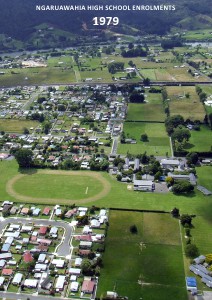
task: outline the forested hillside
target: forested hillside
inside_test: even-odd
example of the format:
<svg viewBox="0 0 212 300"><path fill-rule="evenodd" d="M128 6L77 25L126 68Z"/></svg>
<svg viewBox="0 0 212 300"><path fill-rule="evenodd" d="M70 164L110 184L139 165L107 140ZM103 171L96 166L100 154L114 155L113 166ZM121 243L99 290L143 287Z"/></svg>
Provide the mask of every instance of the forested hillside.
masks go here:
<svg viewBox="0 0 212 300"><path fill-rule="evenodd" d="M211 23L212 11L211 0L170 0L167 4L176 5L176 11L130 11L112 11L114 12L93 11L36 11L34 6L39 4L68 5L92 5L96 4L101 5L105 4L130 5L134 4L141 5L154 5L162 4L160 0L156 0L149 2L149 0L135 0L94 0L90 1L86 0L44 0L46 1L38 0L0 0L1 7L0 12L0 34L4 34L18 40L27 42L35 34L38 26L44 23L57 29L65 31L78 36L85 34L89 34L89 29L93 28L91 21L94 16L103 15L118 16L120 20L120 25L115 28L116 31L123 33L131 26L136 29L137 34L150 33L163 34L168 32L172 26L188 29L211 28Z"/></svg>

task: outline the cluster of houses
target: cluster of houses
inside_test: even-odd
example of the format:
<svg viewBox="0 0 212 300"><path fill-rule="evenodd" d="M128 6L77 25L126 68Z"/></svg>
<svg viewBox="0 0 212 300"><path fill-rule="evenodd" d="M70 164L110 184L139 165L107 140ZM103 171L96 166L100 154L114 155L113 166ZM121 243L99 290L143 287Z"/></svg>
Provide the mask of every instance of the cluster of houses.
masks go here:
<svg viewBox="0 0 212 300"><path fill-rule="evenodd" d="M3 228L1 235L0 262L0 289L9 291L11 285L17 288L19 292L29 289L43 294L52 295L58 292L61 296L72 295L78 295L93 299L97 290L98 278L95 274L90 276L83 275L83 265L84 259L90 259L92 264L100 257L104 248L105 230L105 225L108 220L108 210L95 208L91 214L89 207L75 207L66 211L65 217L72 227L71 240L75 241L72 247L73 242L67 245L70 251L70 256L58 256L55 252L58 246L63 242L62 235L63 221L56 226L46 225L42 225L42 221L34 223L32 219L24 224L18 222L18 218L14 219ZM29 210L34 211L38 209L43 216L49 216L53 210L56 217L62 214L61 206L57 205L52 208L48 207L44 207L42 211L38 208L28 207L22 206L16 207L20 215L25 216L29 215ZM1 206L1 210L8 208L14 209L13 202L8 201L4 201ZM85 223L81 220L86 219Z"/></svg>

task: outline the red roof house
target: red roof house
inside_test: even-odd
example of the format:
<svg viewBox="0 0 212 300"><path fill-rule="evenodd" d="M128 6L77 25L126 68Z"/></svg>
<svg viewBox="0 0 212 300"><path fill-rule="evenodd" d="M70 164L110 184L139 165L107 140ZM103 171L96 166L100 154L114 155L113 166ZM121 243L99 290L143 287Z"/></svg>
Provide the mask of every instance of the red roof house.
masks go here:
<svg viewBox="0 0 212 300"><path fill-rule="evenodd" d="M31 251L26 251L23 255L23 259L25 263L29 263L29 262L33 261L33 257L31 253L29 252Z"/></svg>
<svg viewBox="0 0 212 300"><path fill-rule="evenodd" d="M42 214L47 216L47 214L48 216L50 212L50 208L49 207L45 207L42 213Z"/></svg>
<svg viewBox="0 0 212 300"><path fill-rule="evenodd" d="M47 232L48 227L46 226L41 226L38 232L39 235L45 236Z"/></svg>
<svg viewBox="0 0 212 300"><path fill-rule="evenodd" d="M84 280L83 283L81 291L85 293L92 294L94 290L95 284L95 282L93 281L88 280Z"/></svg>
<svg viewBox="0 0 212 300"><path fill-rule="evenodd" d="M6 269L6 268L2 270L2 275L4 276L8 276L12 275L13 271L12 269Z"/></svg>

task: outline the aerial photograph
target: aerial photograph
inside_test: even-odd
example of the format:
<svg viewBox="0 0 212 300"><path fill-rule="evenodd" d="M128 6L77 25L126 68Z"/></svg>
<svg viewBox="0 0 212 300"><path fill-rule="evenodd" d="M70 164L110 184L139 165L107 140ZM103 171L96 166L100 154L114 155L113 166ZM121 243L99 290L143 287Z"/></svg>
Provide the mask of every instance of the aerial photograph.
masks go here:
<svg viewBox="0 0 212 300"><path fill-rule="evenodd" d="M212 300L212 4L210 0L124 0L0 0L0 300L173 300Z"/></svg>

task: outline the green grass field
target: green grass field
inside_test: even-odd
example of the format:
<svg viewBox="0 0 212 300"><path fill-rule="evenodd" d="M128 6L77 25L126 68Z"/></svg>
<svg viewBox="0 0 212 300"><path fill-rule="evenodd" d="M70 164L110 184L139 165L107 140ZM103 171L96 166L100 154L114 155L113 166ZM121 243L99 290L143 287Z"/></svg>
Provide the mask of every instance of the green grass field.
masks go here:
<svg viewBox="0 0 212 300"><path fill-rule="evenodd" d="M188 143L185 145L184 149L189 150L187 151L209 152L211 151L212 143L212 133L209 127L203 125L202 124L201 129L202 130L198 131L193 130L189 133L191 133L191 136Z"/></svg>
<svg viewBox="0 0 212 300"><path fill-rule="evenodd" d="M185 120L188 119L195 121L193 120L198 120L203 121L205 116L205 110L203 105L200 101L195 89L195 87L181 87L175 86L177 87L166 87L169 99L170 99L169 105L170 109L170 115L175 115L179 114L183 116ZM187 94L189 94L189 98L184 97Z"/></svg>
<svg viewBox="0 0 212 300"><path fill-rule="evenodd" d="M119 295L128 296L128 300L136 300L141 298L154 300L158 299L169 300L171 295L175 295L175 299L187 299L186 294L184 274L182 250L180 243L180 237L178 221L173 219L168 215L150 214L150 216L146 213L111 211L109 221L110 225L106 242L106 251L103 256L103 261L104 265L101 274L97 296L103 295L107 290L115 290ZM146 228L150 231L154 232L157 238L152 242L152 235L148 236L145 232ZM138 234L132 234L129 229L134 223L138 230ZM173 246L169 239L169 235L174 229L173 240L176 240ZM153 222L154 230L150 229L149 221Z"/></svg>
<svg viewBox="0 0 212 300"><path fill-rule="evenodd" d="M23 129L26 128L29 130L32 126L34 128L38 126L39 123L35 121L27 120L21 120L7 119L3 119L5 120L0 119L0 131L10 132L15 133L23 133Z"/></svg>
<svg viewBox="0 0 212 300"><path fill-rule="evenodd" d="M51 84L58 83L62 83L66 84L77 81L75 79L75 74L73 70L69 69L64 69L60 67L45 67L43 68L32 68L18 69L14 69L16 73L17 74L12 74L10 69L2 70L6 73L0 77L1 86L7 86L28 85Z"/></svg>
<svg viewBox="0 0 212 300"><path fill-rule="evenodd" d="M33 197L36 195L36 197L58 199L62 198L65 199L77 199L75 200L91 197L99 193L103 189L101 182L89 176L81 175L79 181L79 176L71 175L59 175L61 176L50 174L41 174L37 174L27 175L19 179L14 183L13 188L17 193L22 194L26 196Z"/></svg>
<svg viewBox="0 0 212 300"><path fill-rule="evenodd" d="M156 123L131 123L125 122L124 127L124 131L127 136L137 139L137 144L119 144L118 149L118 154L125 154L128 152L132 154L136 154L143 153L146 151L148 155L166 155L166 153L170 154L170 146L169 139L165 130L164 124ZM140 136L145 133L148 135L149 141L145 142L140 141Z"/></svg>
<svg viewBox="0 0 212 300"><path fill-rule="evenodd" d="M140 121L164 121L165 119L164 108L163 110L162 104L156 104L148 103L138 104L130 103L128 106L127 120Z"/></svg>

